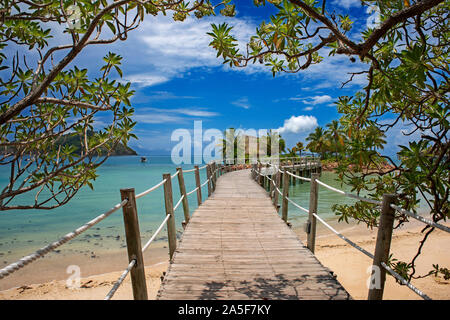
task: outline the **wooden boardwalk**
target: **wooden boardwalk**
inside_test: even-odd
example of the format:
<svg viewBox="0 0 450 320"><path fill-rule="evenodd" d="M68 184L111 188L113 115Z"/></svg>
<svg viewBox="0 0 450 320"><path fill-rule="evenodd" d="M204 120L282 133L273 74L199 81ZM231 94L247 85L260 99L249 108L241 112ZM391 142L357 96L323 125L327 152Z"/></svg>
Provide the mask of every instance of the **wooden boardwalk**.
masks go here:
<svg viewBox="0 0 450 320"><path fill-rule="evenodd" d="M251 177L250 169L228 173L218 178L215 192L194 213L186 228L158 293L157 299L237 299L350 299L349 295L334 277L301 242L295 234L278 215L267 193Z"/></svg>

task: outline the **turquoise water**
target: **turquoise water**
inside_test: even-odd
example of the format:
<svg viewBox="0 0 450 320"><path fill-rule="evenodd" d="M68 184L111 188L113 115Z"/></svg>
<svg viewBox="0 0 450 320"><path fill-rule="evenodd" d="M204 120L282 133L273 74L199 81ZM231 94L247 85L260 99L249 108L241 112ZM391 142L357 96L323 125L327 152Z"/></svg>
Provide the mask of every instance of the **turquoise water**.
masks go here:
<svg viewBox="0 0 450 320"><path fill-rule="evenodd" d="M83 188L67 205L49 211L41 210L17 210L0 212L0 267L34 251L70 232L109 209L120 201L120 188L135 188L137 194L160 182L164 173L174 173L177 166L172 163L170 157L149 157L149 163L141 163L139 156L110 157L98 170L99 177L94 183L94 190ZM120 249L125 247L122 213L120 209L109 217L73 240L59 248L64 253L89 253ZM142 239L145 244L165 217L163 194L163 188L161 187L148 195L137 200L139 221ZM352 204L356 201L319 186L318 212L325 220L332 221L337 219L331 209L333 203ZM290 186L290 198L300 205L308 209L310 184L297 182L296 186ZM301 227L306 220L307 215L289 203L289 220L295 228ZM320 180L330 185L349 192L349 187L342 186L336 180L336 175L331 172L323 172ZM182 231L183 211L181 204L175 213L178 236ZM187 192L195 188L194 172L184 174ZM177 203L180 197L178 181L175 177L172 181L174 196L173 203ZM0 183L2 187L7 183L8 173L7 168L0 168ZM191 214L197 207L196 195L194 192L189 198L189 205ZM161 232L157 240L162 241L166 240L166 232ZM205 170L201 170L201 182L206 180ZM203 200L207 195L207 185L202 190ZM191 169L194 165L182 165L183 169ZM34 194L27 195L32 198Z"/></svg>
<svg viewBox="0 0 450 320"><path fill-rule="evenodd" d="M52 210L13 210L0 212L0 266L11 262L24 254L28 254L70 232L109 209L120 201L120 188L135 188L136 195L161 181L163 173L175 173L177 165L173 164L170 157L148 157L148 163L141 163L139 156L110 157L98 170L99 177L94 182L94 191L87 187L80 190L74 198L66 205ZM118 210L97 225L68 243L59 248L63 251L67 248L74 250L82 247L86 251L115 249L124 247L124 237L122 211ZM163 194L163 186L151 193L137 200L140 227L143 241L147 240L165 217ZM186 190L189 191L195 188L194 172L184 174ZM174 178L172 184L175 205L180 197L178 179ZM8 168L0 168L0 183L3 189L8 178ZM176 224L180 232L183 218L182 205L176 210ZM188 197L191 213L197 206L195 193ZM201 182L206 180L205 170L200 170ZM207 194L207 186L204 186L202 192L204 199ZM182 165L183 169L191 169L195 165ZM159 240L165 239L165 233L161 231ZM32 199L34 194L27 195Z"/></svg>

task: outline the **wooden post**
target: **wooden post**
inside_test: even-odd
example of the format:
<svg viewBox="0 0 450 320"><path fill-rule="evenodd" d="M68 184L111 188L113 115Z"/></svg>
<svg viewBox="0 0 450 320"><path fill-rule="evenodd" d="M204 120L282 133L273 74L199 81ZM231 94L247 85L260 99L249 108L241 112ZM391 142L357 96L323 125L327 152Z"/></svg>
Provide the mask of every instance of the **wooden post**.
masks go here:
<svg viewBox="0 0 450 320"><path fill-rule="evenodd" d="M278 191L274 188L274 194L273 203L278 213L278 205L279 195ZM275 184L278 189L280 188L280 181L281 175L279 171L277 171L277 173L275 175Z"/></svg>
<svg viewBox="0 0 450 320"><path fill-rule="evenodd" d="M293 162L292 173L295 174L296 174L295 163L296 163L295 160L296 160L294 157ZM295 187L296 183L296 178L292 176L292 183Z"/></svg>
<svg viewBox="0 0 450 320"><path fill-rule="evenodd" d="M214 191L215 191L217 184L218 173L217 166L216 162L213 163L214 175Z"/></svg>
<svg viewBox="0 0 450 320"><path fill-rule="evenodd" d="M262 174L261 176L262 166L260 162L258 169L258 173L259 173L258 177L258 181L261 186L262 186L263 178Z"/></svg>
<svg viewBox="0 0 450 320"><path fill-rule="evenodd" d="M390 205L396 202L396 196L392 194L385 194L383 196L380 219L378 229L376 244L373 262L373 269L375 277L379 276L381 278L376 279L374 288L369 288L368 300L382 300L386 277L386 270L382 267L381 262L387 263L389 256L391 242L395 215L395 210ZM376 286L378 283L378 289Z"/></svg>
<svg viewBox="0 0 450 320"><path fill-rule="evenodd" d="M310 191L309 213L308 226L307 247L313 254L315 248L316 226L316 219L313 215L313 213L317 214L318 194L318 185L316 181L318 179L318 175L315 173L311 174Z"/></svg>
<svg viewBox="0 0 450 320"><path fill-rule="evenodd" d="M136 260L135 266L131 269L131 278L134 300L148 300L144 265L142 251L140 233L135 196L135 189L121 189L120 192L122 201L128 198L128 202L123 207L123 214L127 247L129 262Z"/></svg>
<svg viewBox="0 0 450 320"><path fill-rule="evenodd" d="M212 182L212 191L214 192L216 188L216 164L214 161L211 165Z"/></svg>
<svg viewBox="0 0 450 320"><path fill-rule="evenodd" d="M171 174L163 174L163 179L165 179L164 188L164 195L165 203L166 215L171 215L167 222L168 241L169 245L169 255L171 261L176 248L176 240L177 242L176 233L175 220L173 206L173 196L171 180Z"/></svg>
<svg viewBox="0 0 450 320"><path fill-rule="evenodd" d="M288 214L288 202L287 198L289 195L289 176L287 172L288 172L286 167L283 173L283 180L282 199L282 218L287 224Z"/></svg>
<svg viewBox="0 0 450 320"><path fill-rule="evenodd" d="M274 195L273 193L274 189L275 175L272 174L271 177L272 181L269 180L269 194L271 199L273 199Z"/></svg>
<svg viewBox="0 0 450 320"><path fill-rule="evenodd" d="M208 189L208 197L210 197L212 192L211 182L210 177L211 179L211 169L209 164L207 164L206 169L207 177L208 181L207 185Z"/></svg>
<svg viewBox="0 0 450 320"><path fill-rule="evenodd" d="M197 200L198 206L200 206L202 202L202 195L200 177L199 171L199 167L196 165L195 167L194 165L195 171L195 178L197 191Z"/></svg>
<svg viewBox="0 0 450 320"><path fill-rule="evenodd" d="M189 207L188 200L186 192L185 184L183 174L182 168L178 167L177 169L178 173L178 178L180 193L180 195L185 197L182 200L183 209L184 215L185 220L183 226L184 226L188 223L190 218L189 211Z"/></svg>

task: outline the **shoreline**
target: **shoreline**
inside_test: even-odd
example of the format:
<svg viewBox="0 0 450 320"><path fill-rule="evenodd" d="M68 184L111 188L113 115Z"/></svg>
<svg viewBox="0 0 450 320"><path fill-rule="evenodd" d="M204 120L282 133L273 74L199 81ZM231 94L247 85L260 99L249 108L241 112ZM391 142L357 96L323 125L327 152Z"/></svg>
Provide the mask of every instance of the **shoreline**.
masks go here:
<svg viewBox="0 0 450 320"><path fill-rule="evenodd" d="M324 162L322 159L321 163L322 169L323 171L336 173L336 169L338 166L338 162L336 161L332 161ZM367 173L374 172L380 172L384 173L395 169L396 168L392 165L388 164L385 164L381 166L379 170L375 169L370 169L368 171L366 167L364 170L367 170ZM354 165L350 165L348 169L351 171Z"/></svg>
<svg viewBox="0 0 450 320"><path fill-rule="evenodd" d="M48 276L54 274L54 279L43 280L39 271L43 266L36 266L23 284L0 290L0 300L15 299L29 299L98 300L104 298L127 265L127 258L126 249L92 261L85 258L85 264L80 265L81 271L81 287L76 289L70 289L66 287L66 280L70 275L61 270L53 273L49 268L48 262L56 257L45 258L33 264L43 264ZM371 260L324 227L318 224L316 243L316 256L321 263L336 275L338 280L350 294L354 300L367 299L367 289L366 284L369 274L367 270L371 265ZM442 231L435 230L430 236L418 261L417 274L424 274L432 269L432 264L436 263L447 268L450 264L450 249L438 244L450 241L450 235ZM167 248L165 241L155 244L144 256L149 299L155 298L161 282L161 277L169 265ZM409 262L416 252L419 242L423 238L419 231L424 227L418 222L410 222L408 225L394 232L391 250L395 257ZM354 223L348 224L334 222L333 226L351 240L370 252L374 250L377 229L369 231L365 226ZM450 298L450 280L444 280L440 277L431 276L423 279L414 280L413 284L432 298L445 300ZM421 298L404 286L397 285L392 277L387 277L384 299L394 299L405 300ZM113 299L132 299L132 291L129 275L116 294ZM306 235L300 226L293 229L301 241L305 244ZM59 270L69 259L72 263L77 261L73 255L68 255L59 261ZM10 276L24 279L20 273L28 274L31 268L28 266ZM58 270L58 266L53 262L50 267ZM89 264L92 269L89 273Z"/></svg>

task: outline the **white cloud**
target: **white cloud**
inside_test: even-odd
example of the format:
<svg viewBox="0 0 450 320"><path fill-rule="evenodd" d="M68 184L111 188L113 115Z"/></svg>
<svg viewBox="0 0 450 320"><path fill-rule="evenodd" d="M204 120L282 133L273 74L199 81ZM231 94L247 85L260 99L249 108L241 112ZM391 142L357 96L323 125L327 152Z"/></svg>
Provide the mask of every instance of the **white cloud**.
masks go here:
<svg viewBox="0 0 450 320"><path fill-rule="evenodd" d="M249 109L250 107L250 106L249 102L248 97L243 97L235 101L231 102L231 104L245 109Z"/></svg>
<svg viewBox="0 0 450 320"><path fill-rule="evenodd" d="M156 100L160 100L179 99L195 99L199 97L191 96L179 96L171 92L165 91L156 91L151 93L153 94L149 96L146 96L147 99Z"/></svg>
<svg viewBox="0 0 450 320"><path fill-rule="evenodd" d="M183 117L173 115L158 113L141 113L133 115L133 120L134 120L141 124L149 124L170 123L180 123L185 121L186 119Z"/></svg>
<svg viewBox="0 0 450 320"><path fill-rule="evenodd" d="M144 74L135 74L133 75L127 76L124 80L127 82L131 82L131 83L136 85L139 87L147 87L163 83L169 81L169 78L162 76L158 75Z"/></svg>
<svg viewBox="0 0 450 320"><path fill-rule="evenodd" d="M297 133L301 132L308 131L314 128L318 125L317 120L314 116L309 116L302 115L298 116L292 116L288 119L284 121L284 125L275 130L281 134L286 133Z"/></svg>
<svg viewBox="0 0 450 320"><path fill-rule="evenodd" d="M192 120L192 118L183 117L186 116L196 118L201 118L214 117L220 115L219 113L208 111L201 108L187 108L165 109L159 108L147 107L138 109L136 113L133 117L133 120L137 121L140 123L152 124L165 123L180 123L184 122L188 120Z"/></svg>
<svg viewBox="0 0 450 320"><path fill-rule="evenodd" d="M244 45L255 32L256 26L247 20L240 18L209 17L200 20L190 16L183 22L173 21L171 14L167 16L158 16L147 19L140 25L139 32L131 33L126 45L134 50L127 50L122 54L127 57L127 63L131 69L140 70L144 65L153 70L151 75L157 75L166 78L182 77L185 72L192 68L205 67L222 67L223 59L216 57L217 53L209 44L212 39L206 32L211 32L211 23L218 23L227 22L233 25L233 34L241 44L242 49L246 49ZM139 74L131 77L138 78ZM144 85L144 81L139 82Z"/></svg>
<svg viewBox="0 0 450 320"><path fill-rule="evenodd" d="M332 101L333 99L331 96L327 95L317 95L319 96L314 96L306 98L302 101L305 103L314 105L326 103Z"/></svg>
<svg viewBox="0 0 450 320"><path fill-rule="evenodd" d="M348 9L352 7L356 7L361 6L361 0L334 0L331 4L338 5L347 9Z"/></svg>
<svg viewBox="0 0 450 320"><path fill-rule="evenodd" d="M167 109L150 108L146 108L146 109L155 111L159 112L176 113L190 116L199 117L212 117L217 116L220 114L216 112L207 111L202 109L187 108Z"/></svg>

